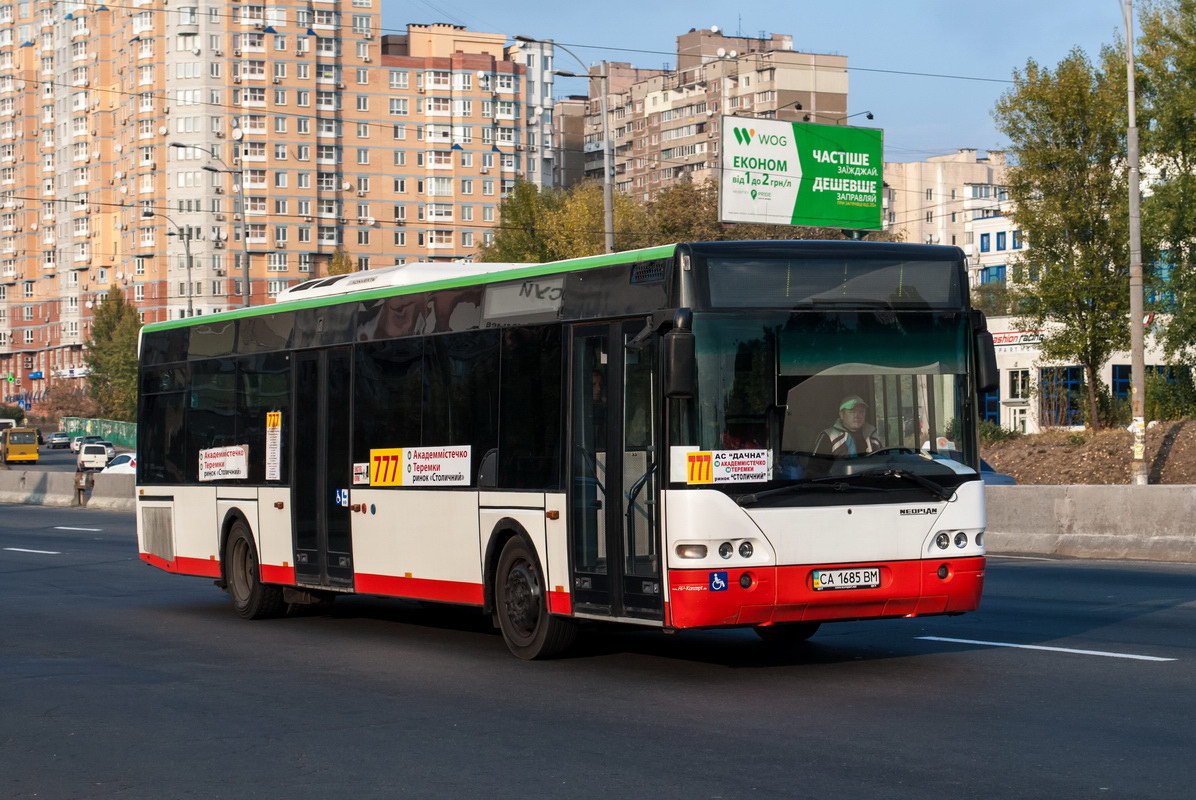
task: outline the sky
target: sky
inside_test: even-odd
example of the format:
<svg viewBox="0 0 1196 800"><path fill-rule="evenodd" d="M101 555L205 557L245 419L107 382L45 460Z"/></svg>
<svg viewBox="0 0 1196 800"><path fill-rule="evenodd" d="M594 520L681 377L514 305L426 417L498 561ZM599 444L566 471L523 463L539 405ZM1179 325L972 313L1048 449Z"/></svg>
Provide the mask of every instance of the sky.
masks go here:
<svg viewBox="0 0 1196 800"><path fill-rule="evenodd" d="M872 111L874 119L861 124L885 129L886 161L911 161L964 148L1000 149L1007 143L995 128L991 111L1014 71L1031 59L1052 67L1075 46L1096 57L1102 45L1124 38L1120 0L1004 0L998 3L962 3L945 0L863 0L763 2L743 6L724 2L696 11L697 3L674 0L575 2L452 0L381 0L383 33L400 33L407 23L451 22L476 30L552 39L568 46L587 62L626 61L647 68L675 67L675 37L691 29L716 26L729 35L791 34L796 51L847 55L849 68L849 113ZM557 96L586 93L583 80L558 79ZM895 74L867 70L889 70L991 79L982 81ZM558 55L558 69L578 69L564 53Z"/></svg>

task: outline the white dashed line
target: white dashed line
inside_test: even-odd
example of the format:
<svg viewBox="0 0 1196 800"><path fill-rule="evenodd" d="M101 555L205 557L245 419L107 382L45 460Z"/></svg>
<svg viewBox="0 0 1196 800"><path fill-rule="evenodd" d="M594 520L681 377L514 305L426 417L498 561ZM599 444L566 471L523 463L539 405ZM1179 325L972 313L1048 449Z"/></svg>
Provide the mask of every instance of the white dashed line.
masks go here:
<svg viewBox="0 0 1196 800"><path fill-rule="evenodd" d="M1178 659L1143 655L1091 650L1009 643L930 636L914 637L921 640L998 647L1004 647L1066 653L1158 662L1168 662L1174 661Z"/></svg>
<svg viewBox="0 0 1196 800"><path fill-rule="evenodd" d="M7 551L41 554L61 554L61 551L50 551L19 548L7 547L3 549Z"/></svg>
<svg viewBox="0 0 1196 800"><path fill-rule="evenodd" d="M95 532L102 532L103 529L80 527L59 526L55 526L56 530L74 531Z"/></svg>

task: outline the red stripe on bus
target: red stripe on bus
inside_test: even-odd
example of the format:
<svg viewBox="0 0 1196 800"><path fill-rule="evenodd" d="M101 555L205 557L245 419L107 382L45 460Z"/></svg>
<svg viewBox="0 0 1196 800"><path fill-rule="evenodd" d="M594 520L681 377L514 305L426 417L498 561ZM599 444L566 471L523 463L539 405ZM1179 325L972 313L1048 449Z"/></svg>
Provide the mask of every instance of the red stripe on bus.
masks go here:
<svg viewBox="0 0 1196 800"><path fill-rule="evenodd" d="M983 583L985 559L983 557L771 567L726 570L726 591L709 591L710 570L669 570L670 597L669 622L674 628L773 624L786 622L912 616L969 611L978 608ZM848 568L865 566L881 568L881 587L817 591L812 586L811 570L818 568ZM751 572L753 585L747 589L740 587L740 576ZM951 569L948 578L940 580L936 571L944 563Z"/></svg>
<svg viewBox="0 0 1196 800"><path fill-rule="evenodd" d="M295 584L295 571L293 567L276 565L260 564L260 577L261 581L266 583Z"/></svg>
<svg viewBox="0 0 1196 800"><path fill-rule="evenodd" d="M140 558L148 564L172 573L205 577L221 577L220 562L216 560L187 557L179 557L174 560L167 560L155 555L147 553L141 553Z"/></svg>
<svg viewBox="0 0 1196 800"><path fill-rule="evenodd" d="M550 591L548 597L548 609L550 613L568 615L572 614L571 594L563 592Z"/></svg>
<svg viewBox="0 0 1196 800"><path fill-rule="evenodd" d="M481 584L440 580L357 573L355 577L355 591L360 593L395 596L399 597L478 605L483 604L483 588Z"/></svg>

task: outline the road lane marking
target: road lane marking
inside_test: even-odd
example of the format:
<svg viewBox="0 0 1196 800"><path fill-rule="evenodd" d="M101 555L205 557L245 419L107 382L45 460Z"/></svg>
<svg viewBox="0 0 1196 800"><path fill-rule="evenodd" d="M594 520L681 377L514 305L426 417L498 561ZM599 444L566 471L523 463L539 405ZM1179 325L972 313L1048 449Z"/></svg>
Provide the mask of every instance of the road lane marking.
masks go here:
<svg viewBox="0 0 1196 800"><path fill-rule="evenodd" d="M61 554L61 551L50 551L19 548L7 547L3 550L18 552L41 554Z"/></svg>
<svg viewBox="0 0 1196 800"><path fill-rule="evenodd" d="M53 528L57 530L73 531L96 532L102 532L103 529L90 528L84 527L56 526Z"/></svg>
<svg viewBox="0 0 1196 800"><path fill-rule="evenodd" d="M1112 652L1034 645L986 641L932 636L916 637L921 640L1000 647L1004 647L1097 656L1159 662L1166 662L1174 661L1178 659L1143 655Z"/></svg>

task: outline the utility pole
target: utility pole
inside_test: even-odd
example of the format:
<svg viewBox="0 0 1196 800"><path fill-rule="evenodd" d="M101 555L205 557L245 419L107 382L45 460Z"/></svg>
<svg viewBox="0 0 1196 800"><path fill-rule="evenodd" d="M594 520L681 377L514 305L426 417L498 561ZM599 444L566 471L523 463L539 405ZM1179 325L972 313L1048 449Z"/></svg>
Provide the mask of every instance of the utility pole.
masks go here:
<svg viewBox="0 0 1196 800"><path fill-rule="evenodd" d="M609 89L609 74L607 61L602 61L601 78L601 108L603 127L603 169L604 173L603 190L605 245L606 254L615 252L612 184L613 180L608 101Z"/></svg>
<svg viewBox="0 0 1196 800"><path fill-rule="evenodd" d="M1131 412L1133 433L1131 479L1132 485L1148 485L1148 472L1145 458L1144 365L1144 332L1143 271L1141 249L1140 178L1138 131L1136 121L1136 104L1133 14L1132 0L1123 0L1126 35L1128 122L1127 142L1128 146L1129 274L1130 292L1129 305L1131 344Z"/></svg>

